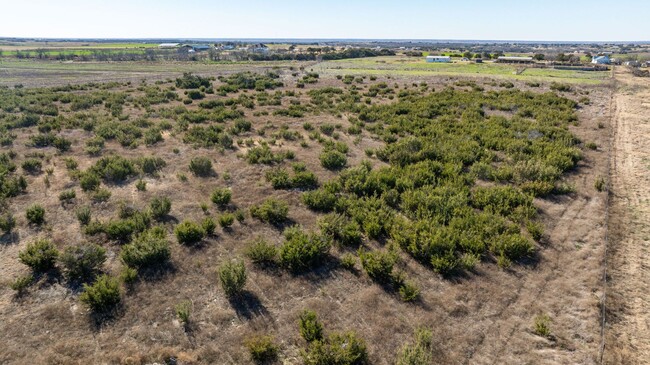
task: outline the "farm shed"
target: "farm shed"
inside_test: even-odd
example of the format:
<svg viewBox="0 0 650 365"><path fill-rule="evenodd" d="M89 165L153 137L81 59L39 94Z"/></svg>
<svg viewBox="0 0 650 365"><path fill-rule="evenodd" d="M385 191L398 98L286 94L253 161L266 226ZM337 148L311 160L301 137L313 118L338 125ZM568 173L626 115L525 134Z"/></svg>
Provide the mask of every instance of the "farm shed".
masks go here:
<svg viewBox="0 0 650 365"><path fill-rule="evenodd" d="M521 64L534 63L534 61L532 57L507 56L500 56L496 61L496 62L501 63L508 63Z"/></svg>
<svg viewBox="0 0 650 365"><path fill-rule="evenodd" d="M605 55L603 56L601 56L593 57L591 63L594 64L610 64L611 62L609 57Z"/></svg>
<svg viewBox="0 0 650 365"><path fill-rule="evenodd" d="M447 63L451 62L451 57L447 56L443 56L429 55L430 56L426 56L426 62L429 63Z"/></svg>
<svg viewBox="0 0 650 365"><path fill-rule="evenodd" d="M209 50L211 47L210 45L194 44L186 44L188 45L184 45L180 48L182 48L188 51L192 51L196 52L205 51Z"/></svg>
<svg viewBox="0 0 650 365"><path fill-rule="evenodd" d="M157 47L162 48L177 48L179 45L179 43L162 43Z"/></svg>

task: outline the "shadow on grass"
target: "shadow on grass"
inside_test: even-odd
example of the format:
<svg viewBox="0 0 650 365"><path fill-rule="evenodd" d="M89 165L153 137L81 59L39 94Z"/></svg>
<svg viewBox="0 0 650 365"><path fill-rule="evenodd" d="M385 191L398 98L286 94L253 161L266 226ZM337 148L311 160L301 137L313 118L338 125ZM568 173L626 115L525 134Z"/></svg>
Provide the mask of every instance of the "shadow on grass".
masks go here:
<svg viewBox="0 0 650 365"><path fill-rule="evenodd" d="M15 231L11 231L11 232L3 234L0 237L0 244L5 245L18 244L20 241L20 237L19 233Z"/></svg>
<svg viewBox="0 0 650 365"><path fill-rule="evenodd" d="M121 303L108 310L99 312L95 311L90 311L89 314L90 325L91 325L93 331L97 332L101 331L104 327L109 326L123 316L125 312L125 308L122 302Z"/></svg>
<svg viewBox="0 0 650 365"><path fill-rule="evenodd" d="M231 305L236 312L237 316L244 318L248 320L261 316L268 316L269 314L268 310L262 303L256 294L246 290L244 290L240 295L227 299Z"/></svg>
<svg viewBox="0 0 650 365"><path fill-rule="evenodd" d="M154 267L145 267L138 269L138 277L143 281L150 282L160 280L167 276L167 275L174 274L177 270L175 266L172 262L167 262L162 265Z"/></svg>

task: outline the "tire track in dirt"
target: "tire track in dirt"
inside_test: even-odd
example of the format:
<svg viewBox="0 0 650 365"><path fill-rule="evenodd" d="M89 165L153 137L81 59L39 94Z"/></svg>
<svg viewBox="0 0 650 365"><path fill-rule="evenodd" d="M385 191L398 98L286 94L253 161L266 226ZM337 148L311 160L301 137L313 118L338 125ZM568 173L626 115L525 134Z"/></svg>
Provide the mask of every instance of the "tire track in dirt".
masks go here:
<svg viewBox="0 0 650 365"><path fill-rule="evenodd" d="M611 175L610 238L610 253L608 259L608 297L606 314L605 345L603 363L610 364L645 364L650 358L650 178L650 106L646 103L650 98L650 79L633 77L629 71L621 69L616 72L618 87L615 97L616 111L614 121L615 127L613 141Z"/></svg>

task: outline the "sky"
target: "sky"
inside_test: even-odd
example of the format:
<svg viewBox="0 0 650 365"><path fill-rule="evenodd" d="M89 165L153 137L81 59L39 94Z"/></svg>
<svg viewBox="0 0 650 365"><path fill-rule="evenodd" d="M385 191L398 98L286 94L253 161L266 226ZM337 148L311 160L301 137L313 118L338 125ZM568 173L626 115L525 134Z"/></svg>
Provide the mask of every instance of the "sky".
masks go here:
<svg viewBox="0 0 650 365"><path fill-rule="evenodd" d="M341 39L434 39L479 40L569 41L650 41L650 0L445 0L405 0L397 1L375 0L277 0L273 1L251 0L186 0L182 1L160 0L0 0L0 37L77 38L314 38Z"/></svg>

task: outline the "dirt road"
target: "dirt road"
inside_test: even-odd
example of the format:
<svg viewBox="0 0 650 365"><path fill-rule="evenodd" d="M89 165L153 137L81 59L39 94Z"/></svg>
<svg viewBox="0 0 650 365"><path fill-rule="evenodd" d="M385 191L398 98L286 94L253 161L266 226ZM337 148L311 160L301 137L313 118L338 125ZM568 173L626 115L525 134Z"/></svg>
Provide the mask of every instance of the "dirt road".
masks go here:
<svg viewBox="0 0 650 365"><path fill-rule="evenodd" d="M610 248L608 263L608 294L606 304L607 312L606 338L604 356L604 364L647 364L650 360L650 79L633 77L627 70L620 68L616 71L617 89L614 98L616 112L613 121L612 159L611 163Z"/></svg>

